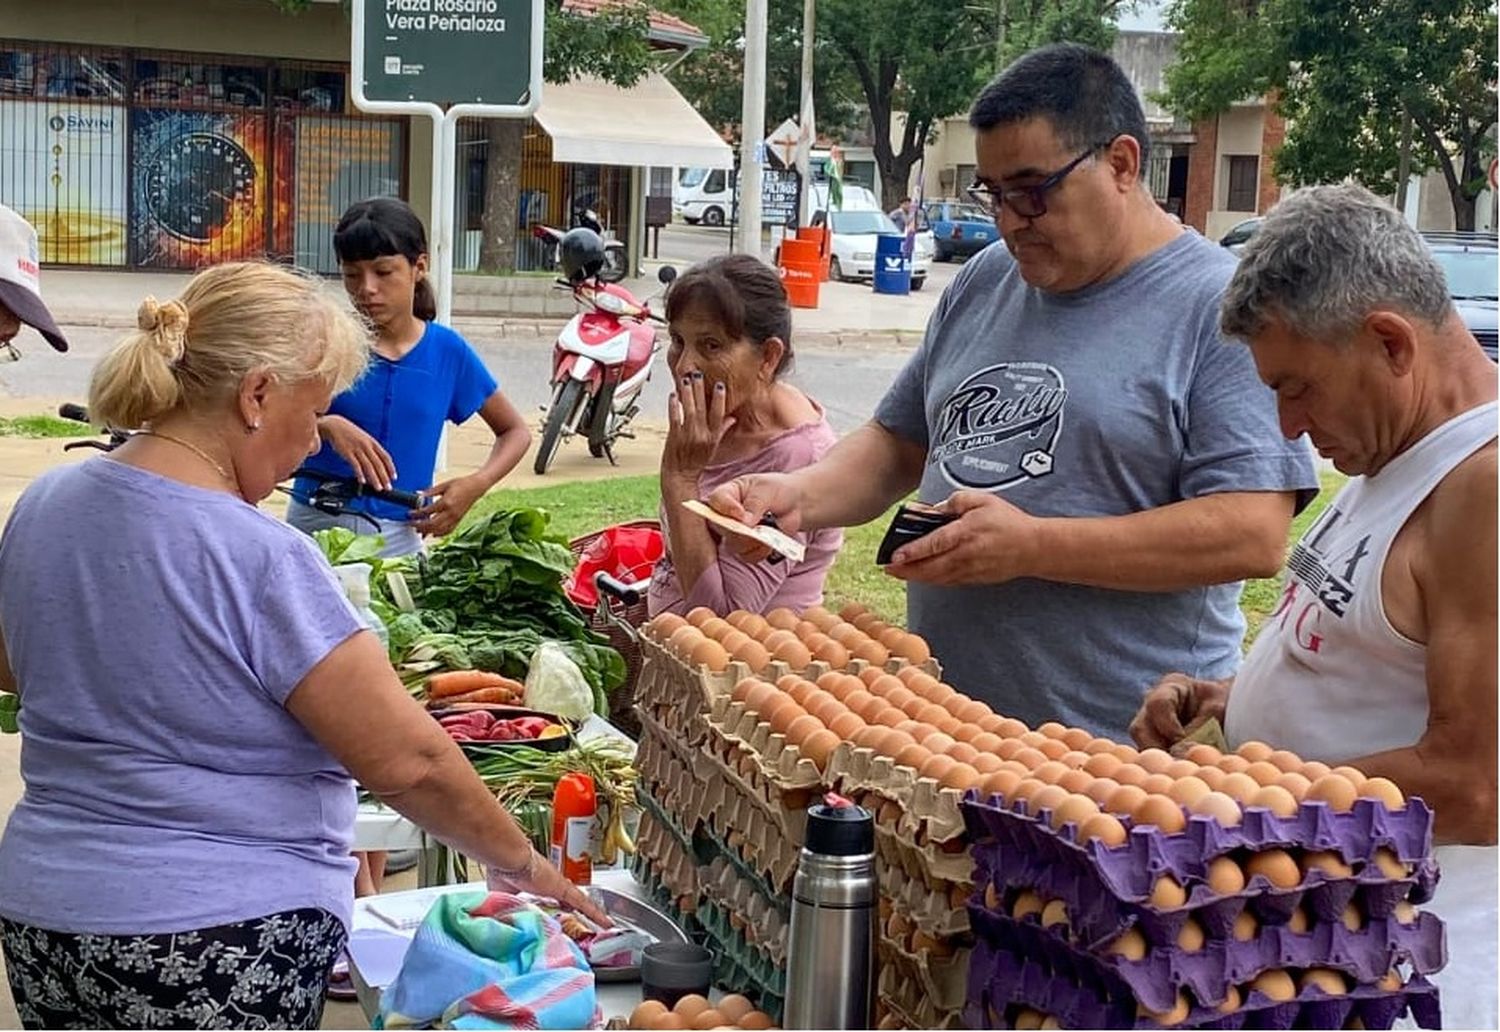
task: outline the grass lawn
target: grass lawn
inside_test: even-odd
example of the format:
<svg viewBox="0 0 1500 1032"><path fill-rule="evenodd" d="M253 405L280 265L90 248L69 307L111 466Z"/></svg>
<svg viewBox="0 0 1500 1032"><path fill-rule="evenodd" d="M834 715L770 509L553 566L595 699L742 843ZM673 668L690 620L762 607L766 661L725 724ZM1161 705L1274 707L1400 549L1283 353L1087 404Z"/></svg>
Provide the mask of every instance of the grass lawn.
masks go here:
<svg viewBox="0 0 1500 1032"><path fill-rule="evenodd" d="M57 438L87 438L93 436L93 431L85 425L48 415L28 415L11 418L0 418L0 437Z"/></svg>
<svg viewBox="0 0 1500 1032"><path fill-rule="evenodd" d="M474 513L483 513L501 507L526 506L544 509L552 513L553 529L570 539L619 522L656 517L659 505L658 479L652 475L603 481L561 484L555 487L494 491L475 506ZM905 623L904 584L883 574L873 561L878 545L893 512L880 520L846 532L846 543L832 569L827 584L828 601L833 609L850 601L858 601L880 613L888 622ZM1247 583L1242 601L1249 625L1248 644L1279 598L1279 579L1265 579ZM1323 492L1294 522L1289 542L1297 539L1345 479L1338 473L1326 473L1322 475Z"/></svg>

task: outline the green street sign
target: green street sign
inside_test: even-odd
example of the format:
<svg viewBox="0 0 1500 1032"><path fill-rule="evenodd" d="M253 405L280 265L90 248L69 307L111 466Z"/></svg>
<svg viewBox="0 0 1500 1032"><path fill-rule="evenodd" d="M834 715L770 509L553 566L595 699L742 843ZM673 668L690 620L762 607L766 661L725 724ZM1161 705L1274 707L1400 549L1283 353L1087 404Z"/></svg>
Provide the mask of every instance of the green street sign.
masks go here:
<svg viewBox="0 0 1500 1032"><path fill-rule="evenodd" d="M533 65L533 36L542 33L536 17L541 5L531 0L365 0L355 6L355 17L364 23L355 27L355 38L362 44L355 56L363 99L372 102L450 105L477 104L493 107L527 107L541 71Z"/></svg>

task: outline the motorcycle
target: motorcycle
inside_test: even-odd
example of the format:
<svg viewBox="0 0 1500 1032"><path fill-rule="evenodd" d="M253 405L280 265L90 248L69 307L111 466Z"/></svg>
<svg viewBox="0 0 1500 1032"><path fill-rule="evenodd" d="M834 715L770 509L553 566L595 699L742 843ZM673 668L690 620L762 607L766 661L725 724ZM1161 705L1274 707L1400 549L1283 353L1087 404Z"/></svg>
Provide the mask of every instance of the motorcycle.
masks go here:
<svg viewBox="0 0 1500 1032"><path fill-rule="evenodd" d="M613 445L617 439L635 437L629 426L639 412L638 399L650 376L656 355L662 349L654 323L664 323L664 317L650 309L649 301L639 301L625 288L593 276L574 285L560 280L584 309L563 327L554 346L551 401L544 409L543 430L533 469L539 475L547 473L563 440L581 433L586 434L591 457L607 457L614 465ZM666 287L677 277L674 267L662 266L657 279Z"/></svg>
<svg viewBox="0 0 1500 1032"><path fill-rule="evenodd" d="M628 262L624 243L616 239L604 229L597 213L592 208L585 207L574 210L572 228L587 228L599 234L604 246L604 264L597 277L605 283L617 283L624 279L628 270ZM557 265L557 247L565 232L543 224L536 224L533 228L533 235L537 238L549 242L552 252L552 264Z"/></svg>

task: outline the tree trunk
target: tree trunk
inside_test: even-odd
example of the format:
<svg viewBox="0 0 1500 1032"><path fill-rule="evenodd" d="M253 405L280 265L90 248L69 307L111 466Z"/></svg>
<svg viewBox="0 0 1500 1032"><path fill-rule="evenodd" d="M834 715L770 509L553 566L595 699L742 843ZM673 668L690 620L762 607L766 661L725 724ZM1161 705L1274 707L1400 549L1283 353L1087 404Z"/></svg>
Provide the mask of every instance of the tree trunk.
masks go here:
<svg viewBox="0 0 1500 1032"><path fill-rule="evenodd" d="M487 143L483 211L481 223L482 234L479 258L479 271L488 274L504 274L514 272L516 261L516 238L523 150L527 121L523 119L496 118L487 120Z"/></svg>

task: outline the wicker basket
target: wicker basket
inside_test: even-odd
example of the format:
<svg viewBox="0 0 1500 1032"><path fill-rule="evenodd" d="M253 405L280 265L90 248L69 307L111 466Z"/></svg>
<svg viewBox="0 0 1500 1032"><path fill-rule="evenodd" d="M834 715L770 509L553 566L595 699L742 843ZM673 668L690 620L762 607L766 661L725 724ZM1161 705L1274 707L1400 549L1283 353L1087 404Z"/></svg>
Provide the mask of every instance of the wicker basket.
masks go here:
<svg viewBox="0 0 1500 1032"><path fill-rule="evenodd" d="M615 623L601 619L597 611L586 612L591 628L608 638L610 645L618 651L625 660L627 671L625 683L610 693L608 698L610 722L632 738L639 738L641 727L634 711L635 689L641 670L642 658L639 644ZM637 629L648 620L647 602L644 596L635 604L627 605L612 596L604 595L613 618ZM570 541L570 547L575 556L580 556L608 527ZM617 525L628 528L648 528L661 530L657 520L638 520ZM649 580L651 570L633 571L635 580Z"/></svg>

